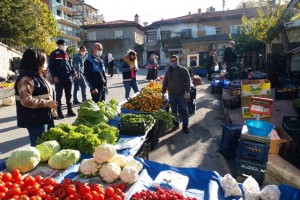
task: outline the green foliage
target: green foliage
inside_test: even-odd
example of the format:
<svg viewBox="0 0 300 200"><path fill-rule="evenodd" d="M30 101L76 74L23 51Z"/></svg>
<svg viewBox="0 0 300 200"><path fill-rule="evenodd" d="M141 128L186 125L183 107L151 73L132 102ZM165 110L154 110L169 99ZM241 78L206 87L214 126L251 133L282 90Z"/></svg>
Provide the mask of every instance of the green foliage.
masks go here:
<svg viewBox="0 0 300 200"><path fill-rule="evenodd" d="M52 14L47 5L39 0L0 0L0 40L10 46L24 47L24 46L43 49L46 53L50 53L55 47L54 38L59 35L56 22Z"/></svg>
<svg viewBox="0 0 300 200"><path fill-rule="evenodd" d="M68 46L66 50L67 54L68 53L72 58L73 56L77 51L77 47L75 46Z"/></svg>

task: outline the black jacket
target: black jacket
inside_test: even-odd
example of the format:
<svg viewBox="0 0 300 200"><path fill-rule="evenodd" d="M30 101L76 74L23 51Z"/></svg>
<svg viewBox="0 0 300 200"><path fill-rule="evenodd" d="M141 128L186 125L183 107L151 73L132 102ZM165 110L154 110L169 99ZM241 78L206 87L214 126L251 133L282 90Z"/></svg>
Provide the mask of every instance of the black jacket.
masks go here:
<svg viewBox="0 0 300 200"><path fill-rule="evenodd" d="M106 85L107 81L104 69L103 62L100 58L99 62L93 55L91 55L85 60L84 65L84 75L91 90L93 90L96 88L104 88Z"/></svg>
<svg viewBox="0 0 300 200"><path fill-rule="evenodd" d="M136 71L134 71L134 77L131 77L131 72L132 74L130 67L130 66L127 62L123 61L120 66L119 69L122 73L123 77L123 81L130 81L134 79L136 79Z"/></svg>
<svg viewBox="0 0 300 200"><path fill-rule="evenodd" d="M236 52L234 48L228 47L227 48L226 47L224 51L224 55L223 59L226 65L228 65L235 62L236 60Z"/></svg>
<svg viewBox="0 0 300 200"><path fill-rule="evenodd" d="M57 49L50 54L49 63L49 69L52 76L53 77L57 77L61 80L64 80L71 79L73 75L74 77L75 72L73 67L72 67L70 58L68 54L66 52L59 49Z"/></svg>
<svg viewBox="0 0 300 200"><path fill-rule="evenodd" d="M54 123L50 108L34 108L36 109L29 108L22 106L22 105L19 100L16 100L17 119L17 123L18 127L27 128L35 127L47 124L51 124ZM35 72L21 71L19 76L16 81L15 86L15 95L19 97L19 92L17 87L18 83L24 76L28 76L29 77L33 80L35 86L34 92L33 90L32 96L36 96L48 94L49 93L48 88L46 84L39 75Z"/></svg>

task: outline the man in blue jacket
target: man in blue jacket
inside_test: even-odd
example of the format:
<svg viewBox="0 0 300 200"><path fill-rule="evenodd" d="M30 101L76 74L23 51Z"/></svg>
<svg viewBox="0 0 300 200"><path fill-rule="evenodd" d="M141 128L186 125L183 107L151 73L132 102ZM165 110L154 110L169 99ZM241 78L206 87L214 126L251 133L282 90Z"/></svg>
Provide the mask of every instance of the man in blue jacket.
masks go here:
<svg viewBox="0 0 300 200"><path fill-rule="evenodd" d="M71 64L71 61L69 55L64 51L66 50L65 41L61 39L59 39L56 43L58 47L57 49L53 51L50 55L49 62L49 69L51 74L53 78L53 81L55 85L56 99L58 105L57 110L58 117L61 119L65 117L62 112L61 107L61 100L63 91L64 89L67 106L68 111L67 112L67 116L76 116L72 109L71 96L72 98L71 92L73 80L73 77L75 72Z"/></svg>
<svg viewBox="0 0 300 200"><path fill-rule="evenodd" d="M103 46L99 43L95 43L93 46L92 54L85 60L84 65L84 75L88 84L90 88L92 99L95 102L105 101L105 96L107 89L107 81L105 73L103 60L101 58L103 50Z"/></svg>
<svg viewBox="0 0 300 200"><path fill-rule="evenodd" d="M74 56L73 61L73 65L75 72L74 86L73 95L73 104L81 104L81 102L79 102L77 97L77 93L79 89L80 88L82 96L82 101L85 101L86 99L86 83L84 75L83 76L84 70L84 62L86 59L87 58L86 49L83 45L79 48L79 52Z"/></svg>

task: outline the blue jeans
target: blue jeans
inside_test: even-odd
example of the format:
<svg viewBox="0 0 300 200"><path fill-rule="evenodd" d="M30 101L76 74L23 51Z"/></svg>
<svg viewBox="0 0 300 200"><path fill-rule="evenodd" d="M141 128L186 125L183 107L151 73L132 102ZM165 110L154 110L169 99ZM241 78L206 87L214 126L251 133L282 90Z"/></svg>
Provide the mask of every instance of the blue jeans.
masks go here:
<svg viewBox="0 0 300 200"><path fill-rule="evenodd" d="M184 98L184 94L169 94L169 103L171 107L172 113L178 115L178 106L180 109L182 114L182 118L183 126L188 126L189 120L187 104ZM179 119L177 119L174 124L177 125L179 125Z"/></svg>
<svg viewBox="0 0 300 200"><path fill-rule="evenodd" d="M77 92L79 89L80 88L82 96L82 101L85 101L86 99L86 84L84 78L82 78L78 80L75 79L74 82L73 100L73 102L77 102L78 100L77 96Z"/></svg>
<svg viewBox="0 0 300 200"><path fill-rule="evenodd" d="M29 133L29 137L31 144L31 146L36 146L36 142L37 138L41 136L42 134L43 133L53 127L54 127L54 124L46 124L36 127L27 128L27 129Z"/></svg>
<svg viewBox="0 0 300 200"><path fill-rule="evenodd" d="M136 79L134 79L130 81L123 81L123 82L125 89L125 98L128 99L130 94L131 86L132 88L135 93L139 91Z"/></svg>

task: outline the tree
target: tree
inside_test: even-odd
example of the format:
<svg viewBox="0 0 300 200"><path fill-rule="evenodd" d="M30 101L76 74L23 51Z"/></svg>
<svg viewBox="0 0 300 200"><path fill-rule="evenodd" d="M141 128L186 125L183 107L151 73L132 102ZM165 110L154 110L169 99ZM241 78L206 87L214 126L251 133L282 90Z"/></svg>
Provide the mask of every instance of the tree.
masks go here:
<svg viewBox="0 0 300 200"><path fill-rule="evenodd" d="M7 44L9 46L14 47L12 46L21 47L26 46L26 47L43 49L46 53L50 53L51 51L55 49L55 45L54 38L60 34L57 28L57 25L52 13L48 8L47 5L39 0L0 0L0 40Z"/></svg>
<svg viewBox="0 0 300 200"><path fill-rule="evenodd" d="M77 47L75 46L68 46L66 50L66 51L71 57L72 59L73 57L73 56L77 51Z"/></svg>
<svg viewBox="0 0 300 200"><path fill-rule="evenodd" d="M279 0L274 8L273 9L270 5L270 0L268 0L267 5L267 6L258 8L257 11L258 16L253 18L249 19L245 16L242 17L242 33L249 37L249 40L256 40L265 44L269 45L272 52L272 42L274 39L279 37L280 33L282 30L282 26L278 26L282 22L286 22L290 20L290 16L289 19L283 19L283 14L286 8L286 4L282 5L280 0Z"/></svg>
<svg viewBox="0 0 300 200"><path fill-rule="evenodd" d="M266 6L267 4L266 0L247 0L245 1L241 1L237 6L237 8L241 8L243 7L243 3L246 3L246 7L257 7Z"/></svg>

